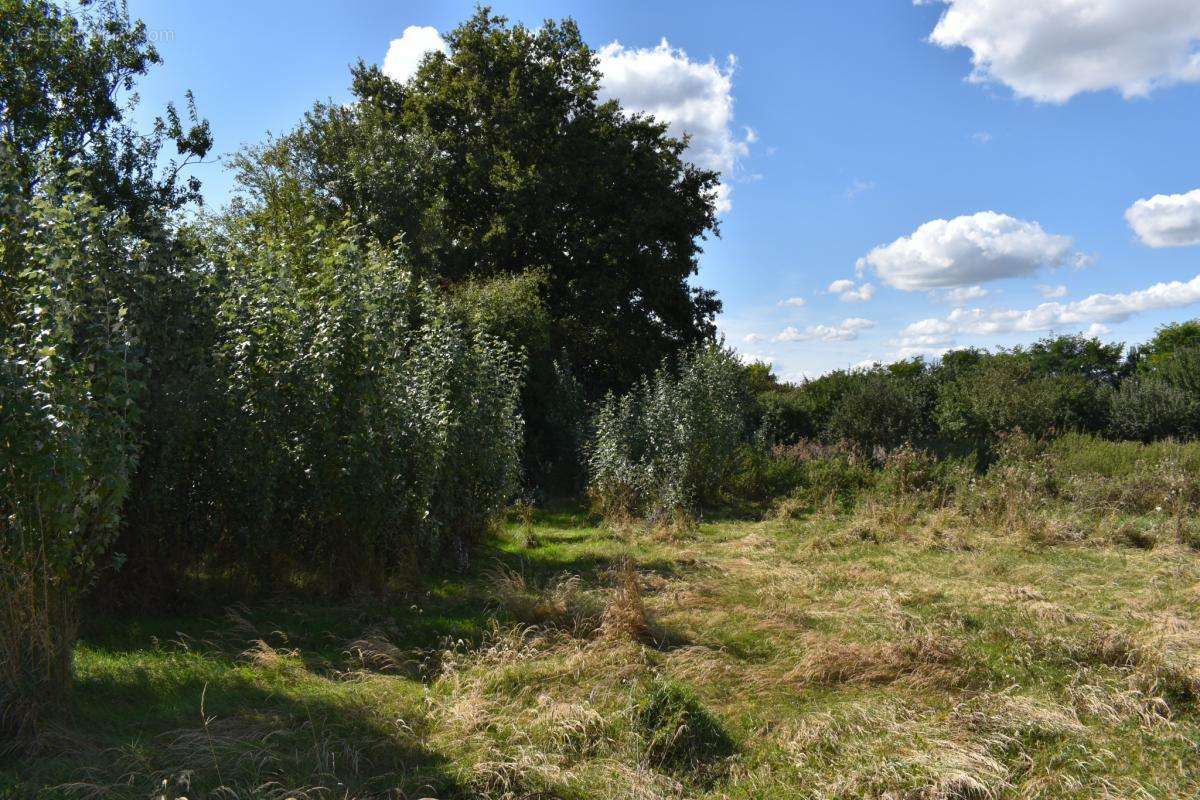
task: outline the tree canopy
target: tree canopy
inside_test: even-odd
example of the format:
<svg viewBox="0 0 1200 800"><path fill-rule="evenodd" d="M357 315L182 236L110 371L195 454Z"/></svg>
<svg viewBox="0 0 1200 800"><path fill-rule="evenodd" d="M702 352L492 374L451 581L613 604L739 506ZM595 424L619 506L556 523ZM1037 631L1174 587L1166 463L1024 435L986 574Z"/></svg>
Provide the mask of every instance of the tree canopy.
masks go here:
<svg viewBox="0 0 1200 800"><path fill-rule="evenodd" d="M591 394L628 385L685 345L711 337L720 304L713 293L690 285L704 237L717 231L714 203L718 175L686 162L684 141L670 137L664 124L597 98L600 76L595 56L572 21L550 22L533 31L482 9L446 36L449 53L430 53L412 78L401 84L361 61L353 70L353 104L318 103L292 133L243 153L237 161L240 181L252 203L271 219L287 218L289 198L305 197L304 212L351 220L381 244L402 238L419 273L445 286L536 270L545 277L540 289L550 317L548 354L564 356Z"/></svg>

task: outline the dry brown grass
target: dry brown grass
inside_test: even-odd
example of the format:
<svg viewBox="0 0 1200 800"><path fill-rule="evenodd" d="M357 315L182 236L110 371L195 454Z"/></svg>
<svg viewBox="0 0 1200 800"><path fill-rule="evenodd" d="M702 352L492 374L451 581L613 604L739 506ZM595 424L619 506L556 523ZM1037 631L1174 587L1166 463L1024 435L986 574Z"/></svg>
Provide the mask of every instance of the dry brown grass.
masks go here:
<svg viewBox="0 0 1200 800"><path fill-rule="evenodd" d="M809 650L789 674L788 678L799 683L823 685L852 684L885 684L899 682L912 686L953 688L965 686L969 674L963 664L962 648L958 642L939 631L926 629L905 634L900 640L865 643L828 641Z"/></svg>
<svg viewBox="0 0 1200 800"><path fill-rule="evenodd" d="M633 561L627 558L612 572L613 588L608 602L605 607L599 631L603 637L610 639L625 639L641 643L649 643L653 641L653 631L643 598L639 577Z"/></svg>

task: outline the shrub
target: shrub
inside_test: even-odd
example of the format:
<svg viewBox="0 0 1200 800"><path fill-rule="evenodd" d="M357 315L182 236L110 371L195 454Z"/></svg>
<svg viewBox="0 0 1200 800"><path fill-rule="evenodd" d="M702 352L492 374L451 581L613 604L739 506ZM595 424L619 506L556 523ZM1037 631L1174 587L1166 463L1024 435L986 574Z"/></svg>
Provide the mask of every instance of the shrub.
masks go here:
<svg viewBox="0 0 1200 800"><path fill-rule="evenodd" d="M135 459L135 406L138 366L131 356L131 339L114 286L126 261L138 254L119 223L113 226L102 210L70 186L49 186L28 203L11 187L1 186L6 201L0 211L0 317L4 320L0 350L0 727L20 735L35 731L40 707L67 691L81 596L94 580L99 562L117 531L117 517Z"/></svg>
<svg viewBox="0 0 1200 800"><path fill-rule="evenodd" d="M608 396L598 409L593 422L594 432L587 446L589 492L599 511L607 516L641 514L659 520L678 512L691 512L701 503L714 501L727 486L745 430L743 410L745 403L741 366L731 351L716 345L700 345L683 352L675 369L666 363L623 397Z"/></svg>
<svg viewBox="0 0 1200 800"><path fill-rule="evenodd" d="M1131 378L1121 383L1110 395L1109 435L1119 439L1129 439L1146 442L1171 436L1190 437L1200 433L1200 400L1196 394L1161 377L1149 375Z"/></svg>
<svg viewBox="0 0 1200 800"><path fill-rule="evenodd" d="M1020 431L1039 439L1067 431L1102 428L1104 400L1100 385L1074 374L1039 375L1031 361L1013 352L991 357L947 385L940 394L936 412L938 425L949 439L970 441L977 447L990 447L1004 434Z"/></svg>
<svg viewBox="0 0 1200 800"><path fill-rule="evenodd" d="M854 380L835 407L828 424L827 435L831 439L852 442L863 452L870 453L876 448L890 449L923 439L924 418L922 403L914 382L879 368L856 374Z"/></svg>

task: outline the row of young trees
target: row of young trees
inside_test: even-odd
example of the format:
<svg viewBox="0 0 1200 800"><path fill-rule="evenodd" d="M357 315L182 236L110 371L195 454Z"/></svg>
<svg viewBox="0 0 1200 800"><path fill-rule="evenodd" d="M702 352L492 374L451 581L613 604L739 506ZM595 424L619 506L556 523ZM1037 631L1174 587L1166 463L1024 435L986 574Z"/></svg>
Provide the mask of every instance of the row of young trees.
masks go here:
<svg viewBox="0 0 1200 800"><path fill-rule="evenodd" d="M714 229L715 174L690 166L662 124L598 101L596 60L570 21L529 31L482 10L448 36L450 53L429 56L414 79L400 85L361 62L353 71L353 103L318 103L292 133L235 156L239 196L220 214L204 214L194 168L212 150L212 135L190 100L184 115L171 106L148 133L128 123L136 79L159 60L143 26L116 0L66 7L48 0L0 0L0 321L0 730L23 733L35 730L40 710L68 687L71 655L84 595L161 604L202 586L271 591L297 582L329 592L380 589L440 558L457 563L520 484L578 486L579 452L589 398L627 386L680 347L709 338L718 304L712 294L689 286L702 236Z"/></svg>

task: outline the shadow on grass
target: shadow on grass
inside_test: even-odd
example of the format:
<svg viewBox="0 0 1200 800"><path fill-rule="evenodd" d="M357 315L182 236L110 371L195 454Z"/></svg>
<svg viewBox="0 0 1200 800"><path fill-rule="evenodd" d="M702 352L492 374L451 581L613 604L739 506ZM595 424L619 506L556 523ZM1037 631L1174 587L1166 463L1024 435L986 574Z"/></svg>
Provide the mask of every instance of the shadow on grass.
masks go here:
<svg viewBox="0 0 1200 800"><path fill-rule="evenodd" d="M466 797L442 755L427 748L422 686L431 672L395 670L387 686L387 709L361 684L339 679L340 672L357 666L348 651L354 641L375 631L398 651L419 658L452 642L478 646L497 620L488 576L499 564L542 581L567 573L594 587L606 586L631 549L623 537L596 527L574 507L556 506L535 515L536 547L516 547L503 535L480 546L463 572L446 564L430 564L419 590L381 600L331 601L289 597L224 608L232 600L211 595L196 600L195 613L171 615L101 613L85 620L77 660L77 681L70 708L51 722L45 748L35 763L0 763L0 798L89 796L144 798L165 779L191 774L190 797L207 796L220 784L237 787L237 797L261 796L264 785L297 790L323 785L334 795L376 794L399 788L408 796ZM638 570L670 579L687 567L667 559L639 560ZM262 639L283 657L257 664L243 654ZM656 646L666 649L688 643L668 630L655 630ZM4 795L5 780L17 775L16 794ZM47 788L75 783L77 791Z"/></svg>
<svg viewBox="0 0 1200 800"><path fill-rule="evenodd" d="M222 796L256 797L283 791L302 795L319 787L336 796L380 795L398 788L406 796L469 797L453 776L444 757L425 746L426 725L420 711L419 691L396 708L381 709L352 684L331 684L280 665L250 669L213 655L160 651L119 656L84 653L71 708L49 722L39 757L20 764L0 766L21 777L10 797L65 797L146 798L165 785L191 797L217 796L218 787L226 787Z"/></svg>

